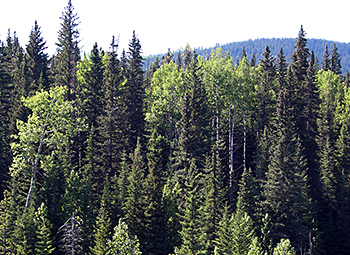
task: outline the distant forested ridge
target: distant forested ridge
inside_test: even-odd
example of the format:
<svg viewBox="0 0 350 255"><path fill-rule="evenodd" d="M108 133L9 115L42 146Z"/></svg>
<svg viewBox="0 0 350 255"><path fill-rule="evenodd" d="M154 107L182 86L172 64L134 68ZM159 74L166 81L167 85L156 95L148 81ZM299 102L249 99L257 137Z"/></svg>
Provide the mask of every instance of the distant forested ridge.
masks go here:
<svg viewBox="0 0 350 255"><path fill-rule="evenodd" d="M318 62L302 26L290 47L291 56L286 57L281 45L271 46L278 54L271 51L268 44L252 59L248 46L236 51L235 60L219 47L199 55L187 45L181 52L169 52L151 63L144 69L141 43L135 30L131 36L128 49L118 56L116 39L112 37L109 49L104 50L95 43L90 52L83 55L79 46L79 18L70 0L62 13L56 53L49 58L39 23L34 23L25 47L21 46L15 33L0 43L0 255L71 255L75 254L110 255L169 255L279 255L348 255L350 246L350 73L341 74L341 56L337 47L327 46Z"/></svg>
<svg viewBox="0 0 350 255"><path fill-rule="evenodd" d="M282 47L286 56L287 62L289 62L292 54L295 48L295 38L274 38L270 39L262 38L264 39L259 39L243 41L239 42L234 42L226 44L217 44L216 46L207 48L199 47L194 50L201 56L206 57L210 57L212 51L221 48L225 52L229 52L230 57L232 58L235 63L241 59L242 52L243 46L249 60L254 53L256 57L257 61L261 58L266 46L268 45L271 51L271 55L277 57L281 47ZM325 47L327 44L330 52L333 47L335 43L341 56L342 74L345 74L347 68L350 70L350 43L344 43L333 41L321 39L308 39L308 47L310 52L313 51L318 60L320 66L322 59L325 52ZM153 56L149 57L149 61L146 61L145 64L152 62L156 58ZM172 49L176 52L178 50Z"/></svg>

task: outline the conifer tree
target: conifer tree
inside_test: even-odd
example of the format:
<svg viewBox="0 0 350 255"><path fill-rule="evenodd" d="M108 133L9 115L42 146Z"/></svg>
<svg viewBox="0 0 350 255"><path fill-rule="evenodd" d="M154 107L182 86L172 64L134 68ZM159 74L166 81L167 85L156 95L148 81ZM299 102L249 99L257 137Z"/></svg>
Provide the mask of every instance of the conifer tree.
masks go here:
<svg viewBox="0 0 350 255"><path fill-rule="evenodd" d="M25 96L33 95L37 91L41 89L48 90L49 86L50 86L48 61L48 54L44 52L46 48L46 42L43 38L41 33L41 29L36 20L35 23L30 34L28 45L26 47L25 62L26 60L26 68L25 72L26 86L24 93Z"/></svg>
<svg viewBox="0 0 350 255"><path fill-rule="evenodd" d="M322 64L322 69L325 71L331 70L330 69L331 62L329 58L329 53L328 46L326 43L325 50L323 57Z"/></svg>
<svg viewBox="0 0 350 255"><path fill-rule="evenodd" d="M270 157L266 179L263 185L263 193L264 201L262 201L263 210L271 216L272 223L274 227L274 240L276 244L279 239L285 235L291 238L291 240L299 245L306 242L309 229L307 220L312 216L310 210L311 206L307 184L306 160L303 155L303 150L297 133L297 129L295 122L292 96L295 92L293 83L286 83L286 68L282 50L278 61L278 70L277 81L279 90L276 107L276 116L273 120L273 124L274 131L271 137L272 143L270 149ZM282 227L288 225L288 231ZM305 70L300 67L299 70Z"/></svg>
<svg viewBox="0 0 350 255"><path fill-rule="evenodd" d="M215 244L215 249L214 251L218 254L227 255L232 254L233 247L232 236L232 225L233 215L229 215L229 208L226 203L224 209L223 214L220 220L218 227L216 238L214 242Z"/></svg>
<svg viewBox="0 0 350 255"><path fill-rule="evenodd" d="M57 52L54 58L53 69L53 78L56 86L68 86L67 96L66 98L70 101L75 102L76 98L77 88L76 65L80 58L80 49L78 45L79 42L78 17L74 10L71 0L68 0L68 3L63 12L60 18L62 22L61 24L61 28L58 32Z"/></svg>
<svg viewBox="0 0 350 255"><path fill-rule="evenodd" d="M258 185L252 173L252 171L249 167L249 169L244 169L241 178L239 185L238 199L237 200L236 211L239 211L247 213L253 220L253 221L257 222L258 220L257 216L259 211L258 207L258 203L257 203L259 198L258 189Z"/></svg>
<svg viewBox="0 0 350 255"><path fill-rule="evenodd" d="M143 227L142 235L139 236L140 239L141 251L146 254L165 254L170 252L166 246L166 240L167 240L165 210L163 200L164 177L162 159L162 137L157 134L155 130L153 130L149 142L147 157L148 167L148 174L143 183L143 187L142 206L144 215L140 223Z"/></svg>
<svg viewBox="0 0 350 255"><path fill-rule="evenodd" d="M189 255L206 254L205 233L203 228L204 222L202 215L201 209L201 203L199 185L199 178L201 178L197 168L193 160L192 159L188 173L188 178L185 182L184 188L186 193L184 202L182 210L180 213L180 221L182 228L180 234L182 241L182 245L178 250L177 254L182 255Z"/></svg>
<svg viewBox="0 0 350 255"><path fill-rule="evenodd" d="M263 133L265 129L269 128L271 119L274 109L274 101L273 96L275 89L274 80L275 82L276 73L275 60L271 54L271 51L267 45L263 54L263 59L260 59L260 63L259 82L256 98L257 96L257 120L258 124L257 131L258 157L259 159L260 149L260 137Z"/></svg>
<svg viewBox="0 0 350 255"><path fill-rule="evenodd" d="M338 54L338 49L335 43L334 45L331 53L330 66L330 70L334 72L335 74L340 75L341 73L341 67L342 69L341 62L341 58L339 52Z"/></svg>
<svg viewBox="0 0 350 255"><path fill-rule="evenodd" d="M144 73L142 67L143 59L141 55L141 44L134 31L132 38L129 44L129 48L127 58L125 74L126 82L122 89L122 97L123 107L125 122L125 130L123 130L122 136L125 137L125 142L123 146L127 153L128 154L132 153L135 150L138 138L139 137L143 140L144 131L145 125L143 108L144 106L143 99L144 101L144 86L143 75Z"/></svg>
<svg viewBox="0 0 350 255"><path fill-rule="evenodd" d="M84 253L82 242L84 241L82 237L83 228L83 222L80 217L75 214L75 212L72 213L72 214L66 222L63 224L57 232L62 234L60 241L61 247L60 245L60 250L65 254L73 255L78 254Z"/></svg>
<svg viewBox="0 0 350 255"><path fill-rule="evenodd" d="M274 249L273 251L273 255L296 255L296 251L295 251L293 246L292 246L290 241L288 240L290 239L281 239L280 241Z"/></svg>
<svg viewBox="0 0 350 255"><path fill-rule="evenodd" d="M174 151L175 159L175 177L179 183L183 194L184 195L184 186L186 181L189 177L188 175L191 162L195 164L199 171L202 172L204 167L206 154L210 148L210 119L209 110L206 99L204 86L200 78L198 71L199 69L197 57L195 56L187 70L187 77L185 82L187 87L187 91L184 96L182 110L182 116L180 120L177 124L178 137L176 150ZM184 202L184 197L183 195L182 202Z"/></svg>
<svg viewBox="0 0 350 255"><path fill-rule="evenodd" d="M90 127L94 126L97 129L97 119L101 116L102 112L102 87L104 67L102 61L104 53L101 48L100 50L96 42L89 56L87 69L84 75L84 82L81 86L79 93L81 102L82 113L87 119L87 123Z"/></svg>
<svg viewBox="0 0 350 255"><path fill-rule="evenodd" d="M209 253L213 253L214 249L214 240L216 239L217 233L219 226L219 222L223 213L222 209L225 202L226 197L225 196L226 194L224 186L222 168L222 164L218 153L216 148L213 148L211 156L207 158L204 170L203 186L204 186L203 190L205 191L205 200L202 211L203 211L203 219L205 223L204 230L206 234L206 248Z"/></svg>
<svg viewBox="0 0 350 255"><path fill-rule="evenodd" d="M233 246L231 252L231 254L247 254L249 250L251 243L255 236L255 231L254 229L252 220L250 216L246 213L242 211L239 210L238 209L234 215L231 225L232 231L232 238Z"/></svg>
<svg viewBox="0 0 350 255"><path fill-rule="evenodd" d="M121 254L130 255L141 255L142 253L140 250L139 245L140 247L139 240L135 237L130 236L130 235L127 224L120 219L118 224L114 229L114 233L112 239L108 241L108 250L106 254L107 255Z"/></svg>
<svg viewBox="0 0 350 255"><path fill-rule="evenodd" d="M16 254L22 254L20 255L31 254L36 254L35 247L36 242L37 244L36 230L34 220L34 210L35 212L34 206L30 206L27 210L21 213L18 217L15 223L16 227L17 226L14 230L13 237L15 245Z"/></svg>
<svg viewBox="0 0 350 255"><path fill-rule="evenodd" d="M128 178L127 197L125 202L125 206L123 209L125 216L125 220L127 224L130 229L130 234L134 236L135 235L138 237L142 236L144 230L141 224L144 217L142 201L142 192L143 194L142 184L144 180L145 170L145 165L143 152L141 146L140 139L138 139L137 145L131 159L132 161L131 172Z"/></svg>
<svg viewBox="0 0 350 255"><path fill-rule="evenodd" d="M100 153L98 158L98 162L101 168L102 175L107 176L111 178L118 175L121 170L122 149L123 139L122 135L123 125L123 118L122 105L120 91L122 83L122 75L121 64L117 57L117 45L116 45L113 37L110 50L107 54L107 62L104 70L102 88L102 114L98 119L98 133L97 142Z"/></svg>
<svg viewBox="0 0 350 255"><path fill-rule="evenodd" d="M0 113L2 117L0 119L0 200L4 199L3 193L7 186L7 182L9 181L9 169L12 159L12 155L10 147L10 135L12 132L13 126L12 113L12 97L13 89L11 73L7 67L7 63L9 56L7 55L5 47L1 44L0 49L0 108Z"/></svg>
<svg viewBox="0 0 350 255"><path fill-rule="evenodd" d="M292 62L290 66L289 78L289 82L292 89L290 94L293 104L291 109L293 109L292 117L295 124L297 135L300 140L301 146L306 162L308 182L310 186L310 194L314 201L318 201L319 189L319 177L317 161L317 144L316 139L317 129L317 125L316 121L318 117L318 89L316 89L314 63L308 63L309 51L306 45L307 41L303 28L301 27L296 43L295 48L291 58Z"/></svg>
<svg viewBox="0 0 350 255"><path fill-rule="evenodd" d="M256 65L256 57L254 51L253 53L250 61L250 65L251 67L255 67Z"/></svg>
<svg viewBox="0 0 350 255"><path fill-rule="evenodd" d="M109 250L107 242L112 236L112 228L110 216L110 209L108 205L109 202L110 204L109 197L109 193L108 195L109 191L110 193L109 184L107 180L104 186L104 187L100 205L99 213L96 219L96 225L94 231L94 245L91 249L92 253L95 255L103 255L107 254L108 250Z"/></svg>
<svg viewBox="0 0 350 255"><path fill-rule="evenodd" d="M47 208L46 206L43 202L40 207L36 210L35 215L34 222L37 227L36 230L37 235L37 240L35 246L35 254L42 255L48 255L53 253L54 249L51 230L52 230L52 228L51 224L47 218Z"/></svg>

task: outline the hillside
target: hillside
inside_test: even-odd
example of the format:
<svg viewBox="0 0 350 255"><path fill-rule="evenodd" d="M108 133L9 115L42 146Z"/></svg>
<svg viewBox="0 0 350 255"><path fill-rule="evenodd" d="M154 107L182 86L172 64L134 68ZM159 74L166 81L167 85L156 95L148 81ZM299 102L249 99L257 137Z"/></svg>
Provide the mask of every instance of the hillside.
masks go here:
<svg viewBox="0 0 350 255"><path fill-rule="evenodd" d="M195 48L196 52L200 55L206 57L210 56L210 52L214 49L221 47L224 51L224 53L228 51L234 62L240 59L242 52L243 47L244 47L249 60L254 52L258 63L258 61L267 44L270 48L272 56L277 56L281 46L289 62L290 57L294 50L295 38L274 38L270 39L260 39L250 40L239 42L234 42L222 45L218 44L214 47L206 48ZM342 74L345 74L346 69L350 69L350 43L343 43L332 41L320 39L308 39L307 44L310 52L313 51L317 57L319 65L321 66L323 54L324 54L325 46L327 43L329 50L330 54L335 42L338 49L338 51L341 56L342 60L341 62L342 66ZM153 62L156 56L150 56L145 63L146 67L148 64Z"/></svg>

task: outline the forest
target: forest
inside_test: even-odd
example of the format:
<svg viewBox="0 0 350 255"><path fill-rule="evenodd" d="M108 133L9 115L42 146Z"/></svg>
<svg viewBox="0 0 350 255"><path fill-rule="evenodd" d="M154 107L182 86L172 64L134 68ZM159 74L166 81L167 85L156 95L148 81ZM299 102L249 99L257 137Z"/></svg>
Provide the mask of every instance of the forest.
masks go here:
<svg viewBox="0 0 350 255"><path fill-rule="evenodd" d="M113 36L109 49L105 51L95 43L89 53L82 54L79 44L79 18L70 0L62 13L56 53L50 58L46 52L46 43L38 23L33 24L27 45L22 47L15 33L0 44L0 254L44 255L51 254L130 254L161 255L221 254L277 255L348 254L350 247L350 75L342 73L341 56L336 45L325 49L321 60L310 49L302 25L296 37L291 58L287 59L282 46L275 57L267 44L260 56L248 58L244 48L237 62L221 48L213 49L208 57L203 57L189 47L157 58L145 69L141 43L134 30L127 50L118 55L118 45Z"/></svg>

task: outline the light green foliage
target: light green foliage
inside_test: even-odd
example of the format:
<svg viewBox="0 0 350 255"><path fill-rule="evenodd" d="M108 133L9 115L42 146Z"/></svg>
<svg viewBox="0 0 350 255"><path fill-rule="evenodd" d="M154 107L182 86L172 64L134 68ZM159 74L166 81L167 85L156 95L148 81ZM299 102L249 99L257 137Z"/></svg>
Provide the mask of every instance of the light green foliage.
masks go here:
<svg viewBox="0 0 350 255"><path fill-rule="evenodd" d="M281 239L280 241L274 249L273 254L274 255L296 255L296 252L290 242L289 239Z"/></svg>
<svg viewBox="0 0 350 255"><path fill-rule="evenodd" d="M135 255L142 254L140 251L139 246L139 242L137 238L135 237L133 238L129 236L128 230L128 226L120 219L118 224L114 229L114 233L112 239L107 242L107 244L109 248L107 253L105 254L110 255L115 255L119 254L128 255Z"/></svg>
<svg viewBox="0 0 350 255"><path fill-rule="evenodd" d="M246 254L249 252L252 241L255 237L255 231L253 225L252 219L245 213L238 210L231 218L228 215L226 211L220 223L220 226L218 232L218 236L215 241L216 245L216 253L223 255L241 255Z"/></svg>
<svg viewBox="0 0 350 255"><path fill-rule="evenodd" d="M38 239L35 246L35 254L40 255L47 255L52 254L53 250L54 252L53 242L51 238L51 231L50 231L52 227L50 223L47 218L47 210L46 205L42 203L35 213L35 216L34 221L37 226L37 239Z"/></svg>
<svg viewBox="0 0 350 255"><path fill-rule="evenodd" d="M233 254L241 255L246 254L248 253L251 242L255 235L253 225L252 219L250 217L247 213L241 214L241 212L237 211L237 212L234 216L232 223L233 234L232 238L233 246Z"/></svg>
<svg viewBox="0 0 350 255"><path fill-rule="evenodd" d="M267 252L263 250L260 243L259 242L257 237L255 237L252 241L249 247L249 250L247 254L250 255L267 255Z"/></svg>
<svg viewBox="0 0 350 255"><path fill-rule="evenodd" d="M171 61L170 63L164 64L154 73L150 87L146 91L146 96L145 101L147 105L147 109L145 118L151 128L158 128L161 135L165 137L167 143L169 143L171 154L174 146L173 141L175 134L175 124L181 117L180 111L182 99L184 93L184 75L183 71L178 69L177 65Z"/></svg>
<svg viewBox="0 0 350 255"><path fill-rule="evenodd" d="M339 75L334 74L333 72L329 71L320 70L317 74L317 83L321 102L320 107L321 117L325 116L327 117L331 117L335 118L340 121L343 118L340 116L336 116L335 108L338 113L343 107L342 103L344 96L344 86ZM330 121L330 119L327 120ZM333 123L328 123L331 124Z"/></svg>
<svg viewBox="0 0 350 255"><path fill-rule="evenodd" d="M72 104L64 99L66 88L62 87L55 87L49 91L37 92L34 96L22 99L24 105L30 109L32 113L29 117L27 123L17 119L17 125L18 133L15 137L15 142L11 144L14 155L14 159L10 170L11 174L15 181L21 181L27 184L20 185L22 189L29 189L29 191L23 191L28 194L26 206L28 206L31 194L35 188L35 184L37 171L44 175L52 169L55 164L58 164L57 160L61 155L70 142L69 138L78 131L74 124L75 123L72 118L73 108Z"/></svg>
<svg viewBox="0 0 350 255"><path fill-rule="evenodd" d="M227 107L230 105L229 98L233 94L229 93L233 87L233 82L234 68L232 64L232 58L226 52L226 55L220 47L216 51L212 51L211 56L209 60L204 60L204 58L200 57L199 58L200 65L204 67L202 68L203 76L203 81L207 94L208 101L211 108L216 110L218 114Z"/></svg>

